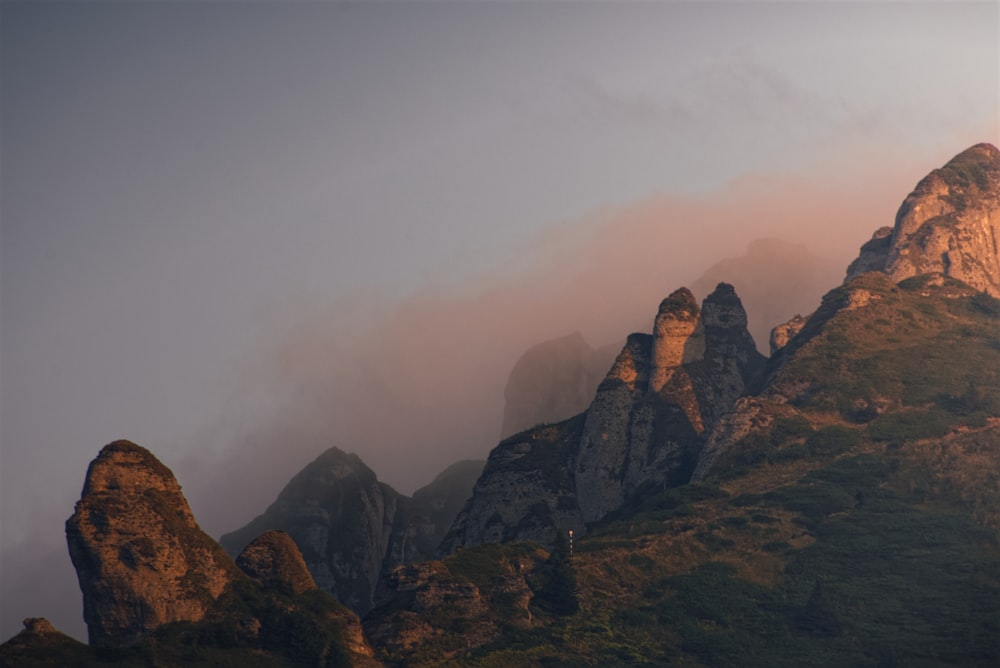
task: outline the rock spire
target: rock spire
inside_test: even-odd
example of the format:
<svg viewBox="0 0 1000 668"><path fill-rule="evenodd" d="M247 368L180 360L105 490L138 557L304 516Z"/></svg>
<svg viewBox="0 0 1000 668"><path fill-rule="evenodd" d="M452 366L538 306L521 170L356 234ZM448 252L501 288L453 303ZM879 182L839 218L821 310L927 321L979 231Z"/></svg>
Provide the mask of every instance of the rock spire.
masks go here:
<svg viewBox="0 0 1000 668"><path fill-rule="evenodd" d="M82 495L66 525L68 546L84 598L84 614L91 646L127 646L164 623L180 621L200 621L215 600L238 573L233 563L216 543L199 528L172 472L147 450L124 439L105 446L89 467Z"/></svg>

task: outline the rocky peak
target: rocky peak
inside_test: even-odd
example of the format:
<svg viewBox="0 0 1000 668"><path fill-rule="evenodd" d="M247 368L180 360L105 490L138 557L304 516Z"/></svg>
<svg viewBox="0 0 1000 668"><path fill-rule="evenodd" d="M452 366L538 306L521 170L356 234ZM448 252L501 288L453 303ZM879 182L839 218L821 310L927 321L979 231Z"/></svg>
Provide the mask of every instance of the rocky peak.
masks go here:
<svg viewBox="0 0 1000 668"><path fill-rule="evenodd" d="M104 447L89 467L82 495L66 525L68 546L84 598L84 617L92 646L127 646L162 624L177 621L201 621L210 606L237 574L231 559L198 526L172 472L145 449L128 441L117 441Z"/></svg>
<svg viewBox="0 0 1000 668"><path fill-rule="evenodd" d="M289 535L283 531L269 530L260 535L243 550L236 560L236 564L244 573L257 580L267 584L276 584L281 588L297 594L317 588L299 549Z"/></svg>
<svg viewBox="0 0 1000 668"><path fill-rule="evenodd" d="M706 358L721 355L737 355L744 359L754 355L755 347L753 339L748 330L748 317L741 301L732 285L725 283L719 283L714 291L705 298L701 312L705 335Z"/></svg>
<svg viewBox="0 0 1000 668"><path fill-rule="evenodd" d="M229 554L239 554L250 541L264 532L273 529L287 532L298 548L318 587L332 593L345 605L362 615L375 604L382 577L390 568L424 557L424 550L432 550L434 539L424 535L434 533L429 522L415 522L411 500L378 480L374 472L357 456L333 447L323 453L291 479L271 506L245 526L221 537L220 541Z"/></svg>
<svg viewBox="0 0 1000 668"><path fill-rule="evenodd" d="M934 170L920 181L899 208L891 235L881 229L862 249L859 257L848 269L847 282L866 271L882 271L898 282L916 275L938 273L961 281L993 296L1000 296L1000 149L983 142L963 151L941 168Z"/></svg>
<svg viewBox="0 0 1000 668"><path fill-rule="evenodd" d="M557 533L571 529L583 533L585 525L617 509L647 484L682 484L688 480L706 433L741 394L752 377L763 367L763 360L747 330L747 315L732 285L722 284L699 306L687 288L676 290L659 305L652 333L631 334L584 414L563 422L526 431L504 441L494 449L470 499L442 544L443 553L477 543L531 540L550 545Z"/></svg>
<svg viewBox="0 0 1000 668"><path fill-rule="evenodd" d="M691 291L681 287L661 302L654 322L652 356L649 389L654 392L660 391L666 384L678 366L701 359L705 352L705 336L698 305Z"/></svg>

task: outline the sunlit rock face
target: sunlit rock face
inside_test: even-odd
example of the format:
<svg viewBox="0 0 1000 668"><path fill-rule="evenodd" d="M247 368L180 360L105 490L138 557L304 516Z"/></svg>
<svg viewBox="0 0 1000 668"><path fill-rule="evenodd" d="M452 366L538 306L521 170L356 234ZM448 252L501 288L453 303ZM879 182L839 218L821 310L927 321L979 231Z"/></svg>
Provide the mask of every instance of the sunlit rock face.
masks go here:
<svg viewBox="0 0 1000 668"><path fill-rule="evenodd" d="M777 325L771 331L769 339L770 351L772 356L780 350L787 346L791 339L803 328L808 319L800 315L796 315L787 322Z"/></svg>
<svg viewBox="0 0 1000 668"><path fill-rule="evenodd" d="M891 236L881 230L862 249L861 256L848 268L847 281L867 271L882 271L898 282L913 276L936 273L959 280L993 296L1000 296L1000 150L986 143L976 145L957 155L943 167L928 174L904 200L897 214Z"/></svg>
<svg viewBox="0 0 1000 668"><path fill-rule="evenodd" d="M199 621L237 573L234 565L217 544L199 528L172 472L148 451L128 441L118 441L104 447L89 467L82 495L66 525L68 546L84 598L84 617L92 646L127 646L164 623L182 621Z"/></svg>
<svg viewBox="0 0 1000 668"><path fill-rule="evenodd" d="M684 364L696 361L703 357L705 349L704 332L697 303L691 292L686 288L680 288L661 302L654 324L649 389L654 392L659 392L669 380L676 368Z"/></svg>
<svg viewBox="0 0 1000 668"><path fill-rule="evenodd" d="M764 364L747 329L747 316L732 286L721 283L699 308L689 290L680 289L663 301L654 320L653 334L631 334L583 415L558 424L534 429L505 440L494 449L471 497L440 548L443 553L478 543L533 540L550 545L558 531L582 531L587 524L622 506L637 490L650 483L671 485L686 483L708 431L729 408Z"/></svg>
<svg viewBox="0 0 1000 668"><path fill-rule="evenodd" d="M257 537L242 551L236 560L236 564L244 573L263 583L276 585L281 589L297 594L317 588L301 554L291 537L283 531L269 530Z"/></svg>

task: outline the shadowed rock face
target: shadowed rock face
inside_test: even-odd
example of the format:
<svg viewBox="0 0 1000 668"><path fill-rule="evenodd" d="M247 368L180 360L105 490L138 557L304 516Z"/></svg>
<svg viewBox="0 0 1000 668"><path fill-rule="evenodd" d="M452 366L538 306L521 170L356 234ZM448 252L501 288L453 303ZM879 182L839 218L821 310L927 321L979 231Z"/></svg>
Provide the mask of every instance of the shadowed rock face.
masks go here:
<svg viewBox="0 0 1000 668"><path fill-rule="evenodd" d="M1000 150L986 143L976 145L957 155L943 167L928 174L904 200L898 212L890 236L883 228L862 248L861 255L848 269L846 282L867 271L882 271L896 282L922 274L939 273L958 280L993 296L1000 296Z"/></svg>
<svg viewBox="0 0 1000 668"><path fill-rule="evenodd" d="M172 472L148 451L128 441L118 441L104 447L89 468L80 501L66 524L68 546L84 598L84 616L92 646L126 646L164 623L180 621L199 621L237 573L235 566L214 541L199 528Z"/></svg>
<svg viewBox="0 0 1000 668"><path fill-rule="evenodd" d="M333 594L345 605L359 614L364 614L388 595L383 578L395 567L430 557L469 495L484 462L462 461L450 467L411 498L399 493L383 482L356 456L331 447L293 477L266 511L243 527L220 537L221 544L232 556L248 549L250 541L264 533L287 532L287 539L295 545L312 579L319 588Z"/></svg>
<svg viewBox="0 0 1000 668"><path fill-rule="evenodd" d="M420 555L416 533L427 528L410 526L412 501L379 481L374 473L356 456L332 447L307 466L289 482L272 505L261 515L242 528L221 537L220 542L230 554L239 553L253 538L270 529L286 531L297 545L318 587L336 595L341 602L362 615L373 606L383 570L417 559Z"/></svg>

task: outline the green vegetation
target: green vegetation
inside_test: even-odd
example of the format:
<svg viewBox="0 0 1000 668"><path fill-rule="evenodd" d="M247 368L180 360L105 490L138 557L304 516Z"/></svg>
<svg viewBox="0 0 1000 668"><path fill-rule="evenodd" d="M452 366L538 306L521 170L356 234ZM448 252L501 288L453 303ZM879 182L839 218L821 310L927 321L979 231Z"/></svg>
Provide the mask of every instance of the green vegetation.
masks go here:
<svg viewBox="0 0 1000 668"><path fill-rule="evenodd" d="M641 489L624 507L593 526L577 544L572 564L578 585L579 611L562 617L537 607L533 623L512 628L460 657L445 660L422 655L428 665L497 666L909 666L1000 666L1000 397L1000 303L951 281L940 287L918 278L897 286L879 276L867 276L828 295L824 308L776 374L775 387L796 388L785 403L763 404L768 418L722 456L713 477L699 484ZM869 291L865 308L842 309L854 289ZM478 570L491 570L485 559Z"/></svg>

